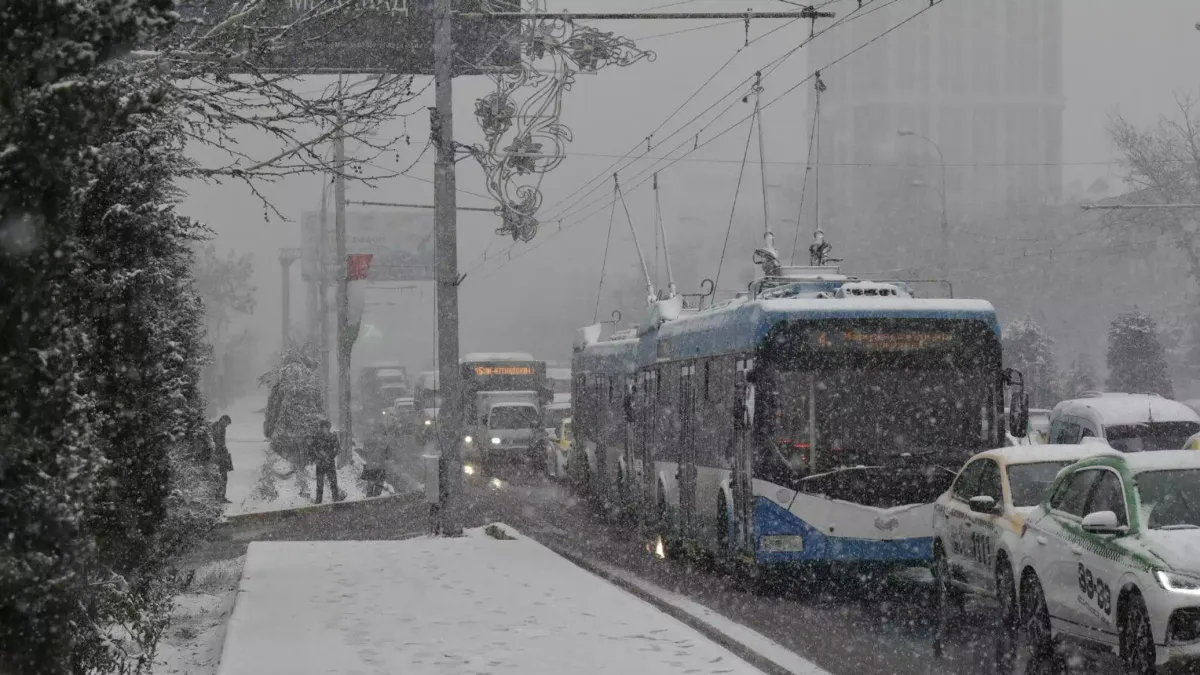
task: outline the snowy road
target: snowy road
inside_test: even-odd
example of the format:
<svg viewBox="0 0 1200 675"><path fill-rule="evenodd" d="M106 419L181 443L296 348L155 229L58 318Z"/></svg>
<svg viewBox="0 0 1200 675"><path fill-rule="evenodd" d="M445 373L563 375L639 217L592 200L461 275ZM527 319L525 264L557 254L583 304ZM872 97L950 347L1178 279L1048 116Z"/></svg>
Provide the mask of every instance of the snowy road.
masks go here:
<svg viewBox="0 0 1200 675"><path fill-rule="evenodd" d="M994 631L990 611L974 607L958 624L942 659L934 657L932 647L933 622L931 593L925 584L903 578L826 580L820 583L796 581L765 596L752 594L722 572L689 568L681 563L659 560L643 550L645 546L605 520L563 488L536 478L527 478L498 491L478 484L467 489L471 526L503 520L558 551L629 573L698 603L769 638L836 675L973 675L996 672ZM291 519L278 524L240 525L225 531L228 539L210 548L214 556L238 555L249 540L360 539L402 539L422 531L426 523L426 509L415 496L357 505L356 509ZM1071 672L1105 674L1116 671L1087 662ZM1025 673L1024 664L1018 664L1015 673Z"/></svg>

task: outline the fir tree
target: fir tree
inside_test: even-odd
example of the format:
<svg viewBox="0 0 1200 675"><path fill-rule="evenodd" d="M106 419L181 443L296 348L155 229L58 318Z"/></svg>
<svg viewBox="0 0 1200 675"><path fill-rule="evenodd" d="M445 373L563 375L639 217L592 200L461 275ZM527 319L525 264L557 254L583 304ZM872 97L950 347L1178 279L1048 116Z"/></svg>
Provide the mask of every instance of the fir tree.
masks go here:
<svg viewBox="0 0 1200 675"><path fill-rule="evenodd" d="M1002 334L1002 345L1005 364L1020 371L1025 378L1026 390L1029 394L1031 406L1044 408L1053 406L1058 400L1058 373L1053 352L1054 342L1029 315L1011 321L1004 328Z"/></svg>
<svg viewBox="0 0 1200 675"><path fill-rule="evenodd" d="M270 439L272 449L280 455L294 462L304 462L304 451L307 440L316 429L317 422L324 416L324 400L318 372L319 358L314 345L306 344L302 346L290 346L281 353L279 364L269 372L260 377L259 384L269 388L267 412L264 421L264 436Z"/></svg>
<svg viewBox="0 0 1200 675"><path fill-rule="evenodd" d="M204 359L201 306L192 287L190 247L200 230L174 212L172 180L183 165L178 119L170 101L106 60L172 26L172 0L65 1L8 3L0 12L0 44L6 53L0 68L0 257L0 288L5 288L7 319L0 330L0 532L0 628L0 671L7 674L132 673L148 670L172 589L170 559L212 524L217 511L192 473L201 470L187 450L206 433L197 376Z"/></svg>
<svg viewBox="0 0 1200 675"><path fill-rule="evenodd" d="M1107 385L1110 390L1134 393L1150 393L1173 398L1173 388L1168 368L1165 350L1159 338L1156 323L1149 315L1136 309L1120 315L1111 322L1109 330L1107 360L1109 375Z"/></svg>

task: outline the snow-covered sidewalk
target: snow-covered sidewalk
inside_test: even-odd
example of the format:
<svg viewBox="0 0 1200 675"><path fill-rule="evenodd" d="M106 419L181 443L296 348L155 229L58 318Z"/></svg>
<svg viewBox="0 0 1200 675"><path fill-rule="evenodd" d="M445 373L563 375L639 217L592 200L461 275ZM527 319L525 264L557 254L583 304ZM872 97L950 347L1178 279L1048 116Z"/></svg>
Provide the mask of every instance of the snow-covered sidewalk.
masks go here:
<svg viewBox="0 0 1200 675"><path fill-rule="evenodd" d="M230 473L226 495L231 503L225 507L225 516L231 516L298 508L313 504L315 496L315 466L309 465L296 472L287 462L272 451L262 432L266 403L265 392L240 400L221 413L230 415L232 422L226 433L227 444L231 454L234 468ZM361 458L356 456L354 462L338 469L338 487L345 495L345 500L350 501L365 499L365 484L359 480L363 466ZM332 501L326 486L325 502ZM384 494L392 494L389 488Z"/></svg>
<svg viewBox="0 0 1200 675"><path fill-rule="evenodd" d="M254 542L250 547L224 646L219 675L257 675L274 672L301 675L357 673L472 674L510 672L534 675L580 674L649 675L688 673L752 674L760 672L725 648L645 602L578 567L539 544L503 526L490 526L457 538L420 538L403 541L357 542Z"/></svg>

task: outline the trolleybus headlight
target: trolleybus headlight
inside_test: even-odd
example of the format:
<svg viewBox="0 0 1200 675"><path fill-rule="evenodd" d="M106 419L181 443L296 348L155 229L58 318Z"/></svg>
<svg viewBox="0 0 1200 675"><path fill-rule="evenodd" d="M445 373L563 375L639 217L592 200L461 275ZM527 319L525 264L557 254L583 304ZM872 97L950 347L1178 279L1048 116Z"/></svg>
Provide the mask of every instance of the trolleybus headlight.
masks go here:
<svg viewBox="0 0 1200 675"><path fill-rule="evenodd" d="M1159 584L1167 591L1190 595L1200 595L1200 579L1162 570L1155 570L1155 577Z"/></svg>
<svg viewBox="0 0 1200 675"><path fill-rule="evenodd" d="M464 474L469 475L475 475L475 469L473 465L468 464L464 464L463 468Z"/></svg>
<svg viewBox="0 0 1200 675"><path fill-rule="evenodd" d="M464 442L467 444L471 444L473 440L471 436L468 435L464 437Z"/></svg>
<svg viewBox="0 0 1200 675"><path fill-rule="evenodd" d="M501 439L498 437L492 437L490 442L494 445L498 445L501 443Z"/></svg>

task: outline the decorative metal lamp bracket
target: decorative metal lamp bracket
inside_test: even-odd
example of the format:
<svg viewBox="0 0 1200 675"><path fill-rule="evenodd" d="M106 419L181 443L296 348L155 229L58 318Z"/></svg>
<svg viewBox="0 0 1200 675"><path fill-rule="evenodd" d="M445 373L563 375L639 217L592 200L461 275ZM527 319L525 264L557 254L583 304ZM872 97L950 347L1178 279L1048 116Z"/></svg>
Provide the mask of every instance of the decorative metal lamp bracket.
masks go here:
<svg viewBox="0 0 1200 675"><path fill-rule="evenodd" d="M540 224L536 216L543 203L540 187L543 177L563 162L567 145L573 140L573 133L561 120L564 96L572 87L577 73L594 73L608 66L625 67L642 60L652 61L657 57L653 52L641 50L629 39L581 25L567 18L538 18L527 20L517 39L524 57L518 67L491 74L496 91L476 100L475 115L486 141L470 147L469 154L477 160L484 171L488 193L497 203L494 211L503 221L496 234L527 242L535 236ZM516 93L526 89L528 94L519 100Z"/></svg>

